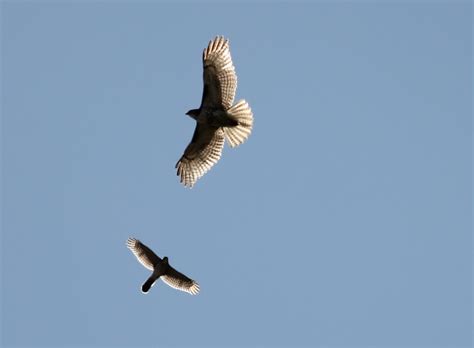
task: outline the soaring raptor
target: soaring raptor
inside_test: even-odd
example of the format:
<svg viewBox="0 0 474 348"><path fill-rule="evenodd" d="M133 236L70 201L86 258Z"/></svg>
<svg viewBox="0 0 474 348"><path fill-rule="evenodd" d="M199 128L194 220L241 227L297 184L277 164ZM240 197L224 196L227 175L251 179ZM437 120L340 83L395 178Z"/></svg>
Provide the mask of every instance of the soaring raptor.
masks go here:
<svg viewBox="0 0 474 348"><path fill-rule="evenodd" d="M253 124L253 114L247 102L243 99L233 105L237 83L237 78L229 50L229 41L221 37L216 37L203 52L203 69L204 89L200 108L190 110L186 114L196 120L197 124L191 141L176 165L178 177L185 186L190 187L201 177L220 159L225 139L226 139L231 147L235 147L243 143L251 133Z"/></svg>
<svg viewBox="0 0 474 348"><path fill-rule="evenodd" d="M154 284L156 280L160 278L168 285L173 288L190 293L190 294L195 295L199 293L200 289L198 283L179 272L169 265L168 257L160 258L149 248L138 240L134 238L129 238L127 241L127 246L133 253L142 265L153 272L151 276L146 281L142 286L142 292L146 294Z"/></svg>

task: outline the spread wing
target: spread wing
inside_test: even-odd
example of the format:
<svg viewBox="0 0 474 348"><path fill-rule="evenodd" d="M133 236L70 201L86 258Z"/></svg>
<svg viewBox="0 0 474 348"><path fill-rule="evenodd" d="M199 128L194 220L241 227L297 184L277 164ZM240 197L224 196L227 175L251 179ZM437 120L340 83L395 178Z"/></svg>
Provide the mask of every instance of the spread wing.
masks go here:
<svg viewBox="0 0 474 348"><path fill-rule="evenodd" d="M199 284L193 280L189 278L183 274L175 270L173 267L169 266L169 268L165 275L161 276L161 278L166 284L175 289L187 292L193 295L199 294L200 289Z"/></svg>
<svg viewBox="0 0 474 348"><path fill-rule="evenodd" d="M141 264L148 269L152 271L154 270L154 265L155 265L163 260L155 254L152 250L138 240L134 238L129 238L127 241L127 246L133 253Z"/></svg>
<svg viewBox="0 0 474 348"><path fill-rule="evenodd" d="M209 43L209 45L203 52L203 65L204 71L203 75L204 81L204 90L201 104L201 108L206 107L222 107L226 110L231 107L234 99L237 85L237 78L230 54L229 45L229 41L221 37L217 37Z"/></svg>
<svg viewBox="0 0 474 348"><path fill-rule="evenodd" d="M224 143L224 131L220 128L216 129L205 124L197 123L192 140L185 150L183 155L177 163L176 165L177 171L177 175L180 176L180 180L185 186L192 187L199 178L201 177L220 159Z"/></svg>

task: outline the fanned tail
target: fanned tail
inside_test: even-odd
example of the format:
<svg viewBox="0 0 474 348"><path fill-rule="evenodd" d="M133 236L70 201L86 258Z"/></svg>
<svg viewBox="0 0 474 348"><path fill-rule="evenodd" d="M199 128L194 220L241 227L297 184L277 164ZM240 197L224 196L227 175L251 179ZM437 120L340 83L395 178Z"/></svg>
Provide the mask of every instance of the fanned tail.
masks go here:
<svg viewBox="0 0 474 348"><path fill-rule="evenodd" d="M233 127L223 127L224 133L225 131L225 136L231 147L235 147L243 143L247 139L250 134L252 130L253 124L253 115L250 107L245 100L241 100L230 108L227 112L231 116L238 122L238 125Z"/></svg>

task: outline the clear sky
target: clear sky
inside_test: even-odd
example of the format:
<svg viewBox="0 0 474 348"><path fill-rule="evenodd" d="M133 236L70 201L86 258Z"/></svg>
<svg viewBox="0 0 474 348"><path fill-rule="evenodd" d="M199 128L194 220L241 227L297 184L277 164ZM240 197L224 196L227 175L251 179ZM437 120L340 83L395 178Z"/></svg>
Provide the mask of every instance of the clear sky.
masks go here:
<svg viewBox="0 0 474 348"><path fill-rule="evenodd" d="M19 1L1 2L2 114L2 342L5 347L201 346L422 347L469 347L472 343L472 50L472 4L468 1L409 2L221 3L190 3L79 1L72 3ZM237 149L226 147L219 163L190 190L180 185L173 168L192 136L195 122L184 113L199 106L202 92L201 54L210 39L219 34L228 36L239 81L236 98L245 98L254 110L255 128L249 140ZM124 245L130 235L142 240L162 256L168 256L171 264L200 283L201 293L196 297L173 290L160 281L144 296L139 289L149 274Z"/></svg>

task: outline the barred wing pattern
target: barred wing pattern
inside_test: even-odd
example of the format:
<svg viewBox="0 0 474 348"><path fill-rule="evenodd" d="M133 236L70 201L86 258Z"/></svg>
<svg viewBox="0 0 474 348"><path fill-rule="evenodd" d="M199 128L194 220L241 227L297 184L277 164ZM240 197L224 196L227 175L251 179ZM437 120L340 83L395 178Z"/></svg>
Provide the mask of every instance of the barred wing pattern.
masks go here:
<svg viewBox="0 0 474 348"><path fill-rule="evenodd" d="M237 78L230 53L229 46L229 41L221 36L219 36L210 42L208 46L203 52L203 62L204 72L203 76L204 82L204 90L201 104L201 108L206 107L222 107L226 110L232 106L234 99L237 86Z"/></svg>
<svg viewBox="0 0 474 348"><path fill-rule="evenodd" d="M183 155L176 165L177 173L180 178L181 183L188 187L192 187L199 178L201 177L218 162L221 156L225 140L224 131L220 128L216 130L206 125L197 124L193 138L191 142L186 149Z"/></svg>
<svg viewBox="0 0 474 348"><path fill-rule="evenodd" d="M221 157L223 146L226 138L232 148L243 143L250 135L253 125L253 115L248 103L242 100L233 106L237 83L237 79L229 48L229 41L220 35L212 40L203 52L204 89L200 108L191 110L185 113L197 121L197 125L191 142L178 162L175 167L181 182L188 187L192 187L198 179L213 167Z"/></svg>
<svg viewBox="0 0 474 348"><path fill-rule="evenodd" d="M151 275L142 286L142 292L147 293L158 278L161 278L166 284L175 289L186 292L192 295L198 294L200 290L199 284L176 270L171 266L169 265L167 256L163 260L159 257L150 249L138 240L134 238L129 238L127 241L127 246L133 253L142 265L154 272Z"/></svg>
<svg viewBox="0 0 474 348"><path fill-rule="evenodd" d="M154 270L154 266L163 260L155 254L152 250L138 240L134 238L129 238L127 241L127 246L133 253L141 264L148 269L152 271Z"/></svg>
<svg viewBox="0 0 474 348"><path fill-rule="evenodd" d="M175 289L186 292L192 295L197 295L200 290L199 284L176 270L169 265L168 271L161 278L166 284Z"/></svg>

